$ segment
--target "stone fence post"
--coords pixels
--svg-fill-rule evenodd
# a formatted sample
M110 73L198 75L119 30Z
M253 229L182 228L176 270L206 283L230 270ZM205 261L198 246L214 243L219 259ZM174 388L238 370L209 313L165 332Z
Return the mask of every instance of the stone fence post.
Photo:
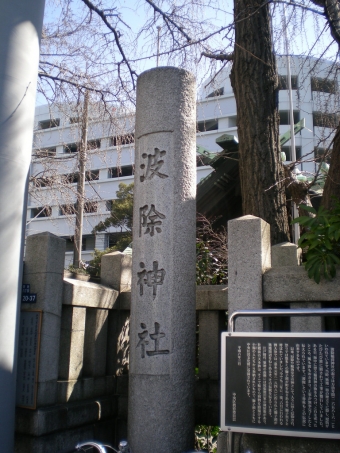
M37 407L57 403L57 387L61 322L63 283L64 260L65 258L65 247L66 241L48 232L45 232L34 235L28 236L27 240L23 284L30 284L30 291L37 294L37 302L34 304L22 304L22 310L42 310L42 320L40 344L40 352L38 378L37 393Z
M194 77L187 71L169 67L160 67L145 72L138 78L137 89L135 179L132 289L130 337L129 416L128 422L129 440L133 453L181 453L192 449L194 437L194 375L195 353L195 195L196 191L195 136L196 113L195 108L196 91Z
M238 310L247 309L262 309L263 294L262 293L262 276L265 271L271 267L271 259L270 226L265 221L257 217L251 215L247 215L228 222L228 297L229 315ZM259 332L263 330L263 323L261 318L239 318L236 322L236 331Z

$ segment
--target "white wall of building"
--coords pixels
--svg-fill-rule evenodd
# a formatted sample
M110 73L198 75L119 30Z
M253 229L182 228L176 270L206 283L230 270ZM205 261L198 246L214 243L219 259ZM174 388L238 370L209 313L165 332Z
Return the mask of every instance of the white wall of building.
M132 175L110 178L108 170L113 167L124 167L134 165L134 144L128 144L115 148L110 141L111 137L133 132L133 115L116 115L114 126L99 120L93 112L88 131L88 140L100 139L100 148L88 152L87 170L99 170L99 180L86 182L86 198L98 202L98 212L84 215L84 234L89 235L96 224L110 215L105 202L114 199L120 182L128 184L134 181ZM313 122L313 113L318 112L339 114L339 95L311 90L311 77L322 79L335 77L329 62L299 57L291 57L291 76L297 78L297 89L293 90L294 111L298 111L300 119L305 118L307 127L296 135L296 147L301 149L302 158L298 168L308 174L314 173L317 165L314 160L314 147L326 148L331 144L332 130L326 127L317 127ZM65 154L64 145L80 141L79 124L70 124L70 115L54 108L52 113L47 105L36 108L34 146L33 155L37 149L56 148L55 158L32 158L31 174L41 176L73 173L77 172L77 153ZM213 152L219 152L220 148L214 141L224 133L237 136L236 117L236 104L229 78L229 69L224 69L217 76L212 83L207 85L200 93L197 105L197 118L202 130L202 122L213 129L197 133L197 144ZM60 236L73 236L74 230L75 216L60 215L59 205L75 203L77 185L74 183L62 188L58 187L31 188L28 205L27 218L27 235L45 231L49 231ZM278 92L279 112L289 111L288 90L284 89ZM48 205L52 208L50 217L31 218L33 208ZM60 126L47 129L39 130L39 122L51 119L60 119ZM287 57L278 57L278 70L280 75L286 76ZM197 167L197 183L211 172L210 166ZM103 250L107 245L104 232L96 236L95 247ZM223 95L212 97L206 97L217 89L223 89ZM91 260L91 250L86 250L83 255L84 260ZM289 130L289 125L280 125L280 135ZM67 252L69 262L73 253ZM285 146L291 146L289 141Z

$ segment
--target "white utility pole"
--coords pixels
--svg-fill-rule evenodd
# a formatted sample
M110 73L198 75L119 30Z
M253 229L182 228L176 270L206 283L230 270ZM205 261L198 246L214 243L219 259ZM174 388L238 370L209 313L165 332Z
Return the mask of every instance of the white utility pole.
M283 3L283 24L285 39L285 49L287 61L287 77L289 100L289 118L290 122L291 142L291 161L294 162L296 161L296 148L295 144L294 123L294 113L292 93L291 75L290 60L289 49L287 28L286 13L286 9ZM293 239L295 244L297 244L300 237L300 228L298 224L293 224ZM292 201L292 214L293 220L299 216L298 210L296 204Z
M0 298L0 451L8 453L13 453L14 447L15 406L16 392L16 366L18 339L18 327L22 289L23 252L26 215L28 178L31 156L34 120L36 88L39 58L39 44L41 35L45 0L1 0L0 5L0 179L1 183L0 194L1 227L0 244L0 273L2 277Z

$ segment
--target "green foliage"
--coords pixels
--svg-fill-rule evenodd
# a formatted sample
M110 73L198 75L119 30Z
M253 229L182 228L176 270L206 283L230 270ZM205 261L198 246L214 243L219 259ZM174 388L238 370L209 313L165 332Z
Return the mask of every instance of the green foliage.
M217 453L217 437L221 429L217 426L197 425L195 428L195 450L205 450L211 453Z
M78 274L85 275L89 275L89 273L87 269L79 268L74 267L71 263L68 267L68 270L73 273Z
M133 205L133 189L134 185L133 183L129 184L119 183L119 189L116 193L117 199L112 200L112 204L111 213L109 217L94 227L93 233L107 230L110 227L114 227L119 228L123 231L132 231Z
M316 283L320 283L321 277L331 280L336 274L336 264L340 264L340 200L335 200L332 210L327 210L322 207L317 211L311 207L302 205L299 207L314 215L314 217L306 216L301 216L295 219L292 223L299 223L306 231L300 238L298 244L303 250L306 249L305 258L305 268L308 272L308 277L314 279Z
M94 249L93 255L93 259L89 262L89 267L88 269L90 274L94 277L98 277L100 276L100 272L101 260L102 256L108 253L110 253L117 250L116 246L112 246L114 247L107 248L103 250Z
M198 225L196 233L197 237L196 242L196 285L205 285L226 284L228 280L228 265L227 242L227 235L224 229L218 232L216 232L211 222L203 216L199 215L197 219Z

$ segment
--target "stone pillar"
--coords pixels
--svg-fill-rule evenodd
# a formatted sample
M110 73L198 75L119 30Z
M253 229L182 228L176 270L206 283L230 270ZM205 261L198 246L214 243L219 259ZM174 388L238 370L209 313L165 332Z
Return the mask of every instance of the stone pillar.
M300 264L301 253L301 249L297 247L297 245L287 242L283 242L272 247L272 267L296 266ZM321 332L323 329L323 317L290 317L290 328L291 332ZM321 303L317 302L301 302L297 303L291 303L290 306L293 309L305 309L322 308Z
M38 380L37 391L37 407L57 403L57 388L61 324L63 280L65 249L66 244L64 240L48 232L29 236L27 239L25 265L23 283L30 284L30 291L37 294L37 303L33 304L22 304L22 310L39 310L43 311L42 318Z
M131 255L127 255L120 252L114 252L103 255L101 263L101 284L112 287L114 289L120 292L125 292L131 290L131 277L132 259Z
M45 0L6 0L0 2L0 178L1 182L0 199L1 221L0 252L0 267L2 279L0 301L0 418L1 422L0 443L2 451L11 452L14 448L14 431L16 380L17 325L21 295L22 266L27 198L27 180L30 162L33 131L35 98L39 55L39 41L41 34Z
M195 322L195 195L196 191L195 136L196 113L195 108L196 91L194 77L185 70L169 67L160 67L143 73L138 80L137 89L135 176L131 321L130 328L129 441L133 453L182 453L193 448L194 406Z
M229 314L242 309L262 309L263 296L262 295L262 276L265 270L270 268L271 260L270 226L263 220L250 214L228 222L228 263L229 267L228 274L228 300ZM236 330L239 331L251 332L262 331L263 327L262 319L258 318L239 318L236 322Z

